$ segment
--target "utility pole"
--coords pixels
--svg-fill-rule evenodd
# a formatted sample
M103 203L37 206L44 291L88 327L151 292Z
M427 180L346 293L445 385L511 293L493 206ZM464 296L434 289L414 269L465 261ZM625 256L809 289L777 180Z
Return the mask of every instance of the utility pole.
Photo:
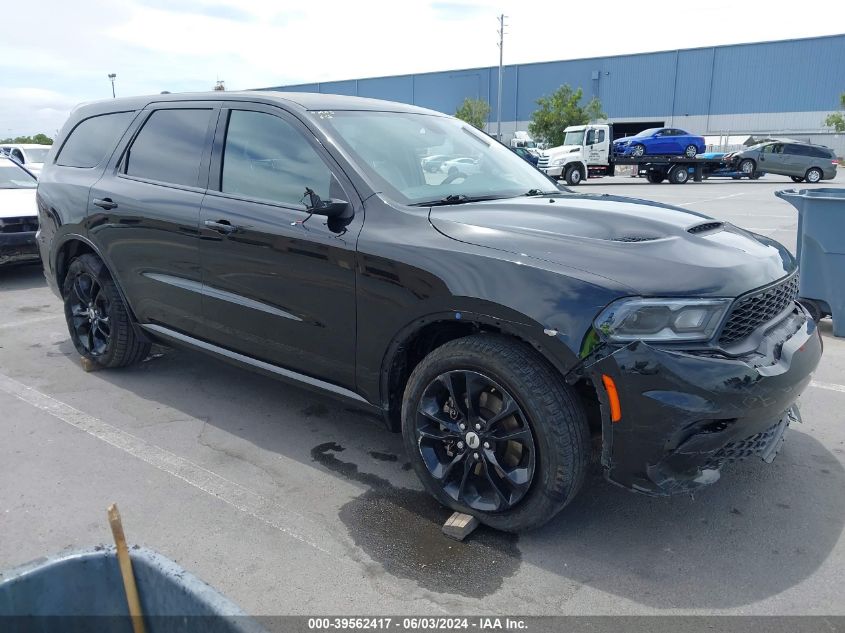
M503 77L503 50L504 28L505 26L504 21L506 16L502 14L498 17L499 23L499 39L498 46L500 50L498 77L497 116L497 138L501 143L501 123L502 101Z
M111 73L107 75L109 79L110 80L112 89L113 97L114 98L116 97L115 92L115 83L116 75L115 73Z

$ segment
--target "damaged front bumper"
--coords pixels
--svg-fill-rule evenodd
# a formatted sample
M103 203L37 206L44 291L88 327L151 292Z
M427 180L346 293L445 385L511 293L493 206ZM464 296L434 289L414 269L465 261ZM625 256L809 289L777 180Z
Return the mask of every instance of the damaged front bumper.
M608 396L599 389L602 408L602 461L609 481L651 495L664 495L690 491L718 480L720 468L731 461L755 455L772 462L782 444L787 426L800 419L795 403L821 358L822 343L815 324L798 306L792 315L766 333L755 351L736 357L713 351L684 351L637 342L613 350L584 368L596 385L602 385L601 375L611 376L617 388L622 414L618 422L610 422Z

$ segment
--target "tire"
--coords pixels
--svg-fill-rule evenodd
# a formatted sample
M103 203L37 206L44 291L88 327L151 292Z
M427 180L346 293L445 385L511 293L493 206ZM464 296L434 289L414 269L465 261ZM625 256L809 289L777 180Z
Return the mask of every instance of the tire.
M814 167L807 170L805 177L806 182L814 184L820 182L823 178L823 173L821 169L816 167Z
M798 177L792 176L790 177L793 182L798 183L803 182L804 178L802 177Z
M766 175L762 172L758 172L756 171L748 177L752 180L756 180L760 179L763 175Z
M101 260L93 254L84 254L72 261L64 281L62 291L65 315L72 341L80 355L103 367L114 368L127 366L141 361L148 355L151 347L150 343L142 340L135 331L125 304L115 284Z
M576 186L580 184L583 178L580 168L577 166L569 166L565 172L564 178L568 185L572 186Z
M756 163L751 159L744 159L738 164L739 171L748 176L752 176L756 170Z
M575 496L582 485L590 456L589 432L583 407L573 391L543 358L523 343L497 335L477 335L449 341L426 356L412 372L405 390L402 411L402 434L409 459L427 491L448 508L475 516L483 523L498 530L517 532L539 527L561 511ZM474 418L465 398L470 383L480 387L470 401L481 416ZM493 420L508 402L515 412L486 428L486 421ZM498 464L502 473L517 473L518 483L499 475L493 463ZM498 480L507 494L494 492L493 478ZM517 439L498 440L502 432ZM514 465L509 472L500 466Z
M631 155L635 157L642 157L645 153L645 146L640 144L635 144L631 151Z
M661 172L652 171L647 173L647 179L649 183L654 184L660 184L664 180L664 176Z
M682 166L675 166L669 173L669 181L673 184L685 184L689 179L689 174L686 167Z
M684 153L684 155L688 158L693 158L697 155L698 151L696 146L694 145L689 145L685 148Z
M818 324L825 314L820 304L814 300L810 299L800 298L798 301L809 313L814 322Z

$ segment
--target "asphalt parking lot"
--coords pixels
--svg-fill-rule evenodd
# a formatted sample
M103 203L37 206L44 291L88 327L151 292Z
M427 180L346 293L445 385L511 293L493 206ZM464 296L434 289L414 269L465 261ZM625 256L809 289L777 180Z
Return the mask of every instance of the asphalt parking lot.
M450 513L425 496L406 461L399 436L385 432L376 419L306 391L182 350L158 349L146 362L127 370L84 373L68 336L59 301L46 287L38 266L0 271L0 570L49 554L111 542L105 508L118 502L129 540L157 550L205 580L253 614L711 614L844 614L841 588L845 579L845 339L834 339L829 319L821 324L826 352L813 384L801 398L804 424L792 429L775 463L745 462L728 467L719 483L692 496L654 500L612 487L595 472L575 503L543 529L517 537L480 529L463 545L441 537L440 526ZM581 190L649 198L700 211L778 239L794 250L797 213L772 192L798 186L785 178L768 176L758 181L713 180L677 186L621 177L586 182ZM845 187L845 172L834 181L821 185Z

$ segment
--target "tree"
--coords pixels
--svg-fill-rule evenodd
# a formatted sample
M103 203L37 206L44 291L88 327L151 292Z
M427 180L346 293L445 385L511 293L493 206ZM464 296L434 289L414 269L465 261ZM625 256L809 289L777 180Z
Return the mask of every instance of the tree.
M583 92L581 88L573 90L568 84L564 84L549 96L544 96L537 100L539 108L532 113L528 131L533 138L548 143L552 148L563 144L565 128L572 125L581 125L607 118L598 98L594 97L584 106L579 105L583 96Z
M25 136L11 137L0 139L0 143L29 144L53 145L53 139L42 133L38 133L33 136Z
M225 91L225 84L224 80L217 80L213 89L215 91Z
M836 133L845 132L845 115L841 112L837 112L828 116L825 120L825 125L834 129ZM845 92L840 97L840 108L845 111Z
M482 99L478 99L466 98L456 112L455 116L460 119L479 129L483 129L487 121L490 111L490 105Z

